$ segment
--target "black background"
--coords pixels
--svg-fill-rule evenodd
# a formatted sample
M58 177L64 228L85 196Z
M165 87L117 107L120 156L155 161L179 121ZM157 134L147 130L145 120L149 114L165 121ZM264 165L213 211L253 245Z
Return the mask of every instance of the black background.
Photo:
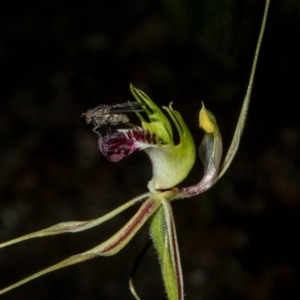
M129 82L147 93L159 105L166 105L173 100L175 109L181 112L195 139L196 146L200 144L203 134L198 128L198 112L203 100L216 117L227 149L234 130L246 88L265 1L224 1L220 0L160 1L139 0L125 1L85 1L75 5L72 1L44 0L40 1L11 1L1 8L0 25L0 72L1 76L0 101L0 242L67 220L87 220L103 215L127 200L146 191L146 185L151 176L151 166L145 153L138 153L116 164L108 162L98 151L96 136L80 117L82 112L97 105L122 103L133 99L129 92ZM258 67L249 114L239 151L226 175L209 191L195 198L177 202L173 205L181 254L187 299L245 299L249 300L294 299L299 298L299 181L299 63L300 5L298 1L286 0L272 2ZM147 237L147 228L143 228L123 251L112 257L102 257L49 274L4 295L2 299L133 299L127 287L128 276L134 260ZM97 228L85 232L28 241L0 250L0 284L2 288L71 255L92 248L110 236L127 221L137 208L135 207ZM141 299L164 299L164 292L154 251L150 249L134 280ZM202 170L199 161L182 186L200 181Z

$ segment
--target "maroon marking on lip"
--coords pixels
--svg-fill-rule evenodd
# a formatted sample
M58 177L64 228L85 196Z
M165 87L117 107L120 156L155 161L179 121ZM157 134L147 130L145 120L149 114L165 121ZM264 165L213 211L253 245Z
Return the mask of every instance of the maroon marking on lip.
M107 159L113 162L117 162L130 155L135 151L140 150L136 142L146 143L150 145L155 145L157 142L157 137L155 133L151 134L148 130L138 129L132 129L127 131L116 131L113 133L104 137L100 137L98 141L99 149L102 154L107 157Z

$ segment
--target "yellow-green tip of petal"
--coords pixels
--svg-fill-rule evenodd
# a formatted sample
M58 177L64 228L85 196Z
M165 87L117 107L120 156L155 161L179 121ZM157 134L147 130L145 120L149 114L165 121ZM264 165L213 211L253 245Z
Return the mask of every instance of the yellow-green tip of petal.
M207 133L214 133L218 127L217 128L216 120L213 114L205 108L203 101L202 103L202 107L199 113L199 126Z

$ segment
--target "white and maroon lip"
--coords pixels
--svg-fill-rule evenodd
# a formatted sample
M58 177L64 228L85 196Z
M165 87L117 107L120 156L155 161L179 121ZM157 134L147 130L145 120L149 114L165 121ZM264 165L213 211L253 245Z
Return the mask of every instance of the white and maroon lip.
M104 137L100 137L98 141L99 148L101 153L106 156L108 160L113 162L117 162L130 155L137 150L143 150L149 147L153 147L155 145L163 143L157 136L154 132L152 135L148 130L144 130L141 128L135 128L133 129L119 129L111 134Z

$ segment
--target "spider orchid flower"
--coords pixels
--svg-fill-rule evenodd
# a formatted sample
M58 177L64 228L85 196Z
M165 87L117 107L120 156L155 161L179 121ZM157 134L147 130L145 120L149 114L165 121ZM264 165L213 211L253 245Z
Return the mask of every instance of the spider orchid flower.
M180 142L176 145L174 144L173 131L169 120L159 107L156 106L153 102L146 94L130 85L131 92L137 101L141 103L148 118L148 123L140 113L137 114L141 122L141 127L136 126L128 129L118 129L112 134L99 139L99 149L109 160L115 162L124 158L138 150L144 150L148 155L152 163L153 175L152 179L148 184L149 191L153 193L158 190L164 190L172 188L185 179L193 166L195 161L196 153L192 136L182 118L180 114L172 108L172 103L168 107L163 107L167 112L177 130Z
M166 288L170 299L183 299L183 286L178 248L176 240L175 227L169 202L180 191L174 187L187 176L194 164L196 156L195 146L191 135L180 114L170 106L164 108L173 122L179 137L179 143L175 144L173 138L173 131L169 120L159 107L145 94L131 85L130 89L137 101L141 102L149 120L147 122L140 113L136 113L141 121L141 127L136 126L124 129L118 129L111 134L99 139L99 150L110 160L116 162L126 157L137 150L144 150L149 156L152 162L153 170L153 176L148 185L149 192L139 196L127 202L106 215L99 218L87 221L78 221L64 222L1 244L1 248L19 242L34 238L65 233L82 231L98 225L114 217L135 204L143 202L134 216L113 236L99 245L85 252L70 257L22 280L0 291L1 294L47 273L99 256L108 256L113 255L120 251L146 222L150 221L151 234L162 264Z
M142 114L137 113L142 125L119 129L104 137L100 137L98 142L101 153L111 161L116 162L139 150L146 151L152 163L153 175L148 184L149 191L129 201L103 216L89 221L72 221L60 223L39 231L0 244L0 248L30 239L66 233L83 231L104 223L135 204L141 204L134 216L117 232L110 238L91 249L68 258L1 290L0 295L5 293L23 284L50 272L100 256L109 256L117 253L124 248L137 232L145 223L149 222L151 237L157 252L162 271L162 275L168 299L173 300L184 300L184 290L179 251L174 220L170 203L175 200L194 196L206 191L220 179L229 166L238 148L248 109L256 66L266 20L269 2L266 0L265 10L252 68L248 87L232 142L222 164L221 165L222 149L222 142L221 135L214 116L202 105L199 116L199 124L204 132L204 137L198 151L201 160L204 168L204 175L198 183L190 187L180 188L176 187L189 173L194 164L196 156L195 146L191 135L179 112L175 111L171 104L167 107L163 107L169 118L154 103L146 94L131 85L130 89L136 100L141 103L148 120L144 118ZM179 140L178 144L174 144L174 135L170 121L171 120L178 134ZM131 283L131 289L135 299L139 299Z

